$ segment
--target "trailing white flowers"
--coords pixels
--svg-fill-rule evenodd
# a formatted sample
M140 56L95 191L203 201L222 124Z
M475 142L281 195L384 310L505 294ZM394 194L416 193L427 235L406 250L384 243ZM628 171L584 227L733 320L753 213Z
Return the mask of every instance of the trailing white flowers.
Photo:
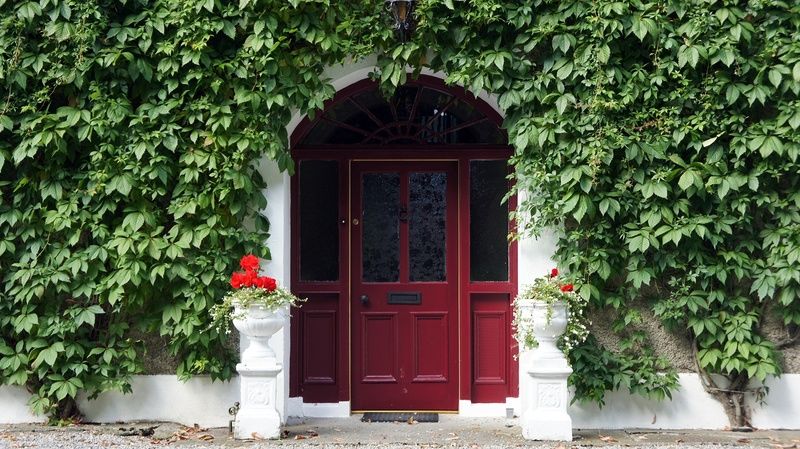
M588 326L592 324L586 315L588 300L575 292L573 284L564 282L560 276L558 270L554 268L549 275L535 279L534 283L524 287L515 299L512 305L514 312L513 322L514 330L514 337L520 345L520 349L531 349L537 347L538 343L533 334L533 321L531 316L522 312L522 306L536 302L541 302L548 305L546 317L548 325L553 315L553 304L560 302L567 306L568 323L565 333L559 338L558 347L567 355L575 347L586 340L589 334Z

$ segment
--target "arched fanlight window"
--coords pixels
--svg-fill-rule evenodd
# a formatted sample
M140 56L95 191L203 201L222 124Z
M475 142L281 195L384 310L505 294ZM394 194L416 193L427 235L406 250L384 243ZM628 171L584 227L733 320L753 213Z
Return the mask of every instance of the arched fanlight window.
M308 147L335 145L391 146L464 145L504 145L506 141L505 135L494 120L476 106L477 100L453 94L424 84L409 84L397 89L393 96L388 99L382 96L375 83L368 83L365 87L343 97L339 97L320 115L315 118L297 146Z

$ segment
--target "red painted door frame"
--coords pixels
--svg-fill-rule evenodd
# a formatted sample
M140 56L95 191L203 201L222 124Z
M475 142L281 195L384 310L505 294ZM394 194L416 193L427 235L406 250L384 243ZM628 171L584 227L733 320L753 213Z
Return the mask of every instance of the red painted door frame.
M290 397L303 397L304 402L336 402L352 400L352 377L351 335L355 330L355 323L351 323L353 301L360 300L351 295L350 215L349 192L351 186L350 164L359 160L458 160L459 243L458 248L458 323L459 327L457 363L459 392L458 399L476 402L504 402L505 398L518 396L516 345L510 334L511 300L517 293L517 245L514 240L509 245L508 280L499 282L470 282L470 160L507 160L513 152L507 145L428 145L423 148L417 145L397 145L378 147L343 145L302 146L302 142L315 122L306 118L296 129L291 138L293 156L297 164L304 160L325 160L337 162L339 169L339 207L341 222L339 237L339 278L332 282L305 281L300 279L299 192L298 176L293 176L291 189L292 269L291 287L294 292L310 300L292 314L291 336ZM450 92L487 114L499 128L502 119L491 107L461 89L447 86L439 79L423 76L414 83ZM328 105L342 101L366 89L374 87L374 83L363 81L342 90ZM499 339L485 338L482 333L500 329ZM509 200L509 210L516 208L515 197ZM492 364L492 370L486 371L486 363ZM492 354L500 347L502 354Z

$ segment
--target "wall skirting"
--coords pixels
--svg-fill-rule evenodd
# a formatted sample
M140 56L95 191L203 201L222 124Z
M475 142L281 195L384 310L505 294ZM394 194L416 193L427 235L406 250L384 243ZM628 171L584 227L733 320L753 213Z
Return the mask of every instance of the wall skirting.
M345 418L350 416L351 412L350 401L343 401L336 403L304 403L301 397L288 398L288 416L293 417L335 418Z
M459 415L467 417L507 417L507 409L512 409L515 416L519 416L521 411L519 398L508 397L505 403L474 403L468 400L459 400Z
M133 394L107 393L92 402L80 397L79 403L89 422L108 422L142 420L170 421L190 425L195 423L207 427L227 427L229 419L228 408L238 400L239 388L238 377L229 382L211 382L209 378L197 377L182 383L173 375L135 376L132 382ZM686 373L680 375L681 389L674 394L672 401L652 401L622 392L608 393L605 406L601 409L593 405L572 405L569 410L575 428L718 429L726 427L728 423L721 405L705 393L696 374ZM800 429L800 374L784 374L780 379L769 379L770 392L763 407L753 404L753 425L763 429ZM2 386L0 390L0 424L42 422L45 418L32 415L27 405L30 396L20 387ZM301 398L288 398L288 416L327 417L347 417L350 412L350 404L346 401L328 404L303 404ZM460 413L465 416L505 416L506 407L518 408L518 398L508 398L506 403L490 404L474 404L468 401L460 401Z

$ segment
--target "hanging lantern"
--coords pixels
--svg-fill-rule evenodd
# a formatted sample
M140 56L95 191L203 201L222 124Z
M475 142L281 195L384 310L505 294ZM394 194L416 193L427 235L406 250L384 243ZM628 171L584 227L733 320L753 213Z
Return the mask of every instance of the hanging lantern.
M414 25L413 22L413 18L414 0L386 0L386 5L393 17L394 21L394 25L400 37L401 42L406 42L409 38Z

